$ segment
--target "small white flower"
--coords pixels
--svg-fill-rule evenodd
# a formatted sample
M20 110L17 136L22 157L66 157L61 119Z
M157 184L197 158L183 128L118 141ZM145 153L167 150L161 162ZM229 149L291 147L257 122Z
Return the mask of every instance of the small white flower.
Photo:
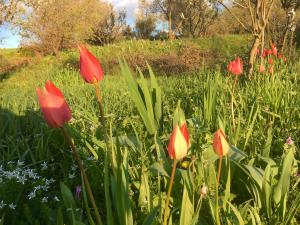
M23 166L24 165L24 161L22 161L18 160L17 163L18 166Z
M16 204L11 203L9 206L9 208L13 209L14 211L16 208Z
M47 170L48 168L47 162L44 162L40 165L42 166L41 170Z
M77 165L72 165L71 170L74 171L78 168Z
M68 175L69 179L74 179L75 178L75 174L70 174Z
M28 196L29 200L35 198L36 196L36 195L35 191L32 191Z
M59 202L60 201L58 197L56 196L54 196L54 201Z
M41 201L43 203L47 203L48 202L48 198L47 197L43 197Z
M4 208L6 205L3 200L0 202L0 209Z

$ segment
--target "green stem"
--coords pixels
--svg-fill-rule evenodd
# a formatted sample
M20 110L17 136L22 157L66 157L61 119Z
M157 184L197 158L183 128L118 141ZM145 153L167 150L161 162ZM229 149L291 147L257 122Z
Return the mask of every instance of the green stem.
M110 158L111 158L109 154L108 149L110 149L108 133L107 132L106 122L104 113L104 109L102 103L100 92L100 89L97 83L95 83L95 88L97 99L98 104L100 112L100 121L103 128L104 134L104 139L106 147L106 153L104 167L104 182L105 196L105 200L107 211L107 221L108 225L114 224L113 223L113 219L111 207L111 203L109 187L109 181L110 183L109 176L109 162L111 161Z
M217 177L216 192L216 219L217 225L220 225L219 210L218 198L219 184L221 172L222 158L222 156L219 157L218 166L218 173Z
M237 82L238 76L235 76L235 78L232 90L231 106L232 116L233 128L235 132L235 121L234 108L233 101L235 89Z
M84 168L77 150L74 144L72 139L67 130L63 127L62 130L66 140L70 146L72 150L74 158L82 174L85 186L90 200L93 208L95 212L96 220L98 225L103 225L102 220L97 207L92 191L88 178L85 172Z
M170 179L169 184L167 195L165 206L164 215L164 220L163 225L167 225L168 216L168 212L169 206L168 208L171 193L173 185L173 183L175 175L177 161L176 158L174 158L172 170Z

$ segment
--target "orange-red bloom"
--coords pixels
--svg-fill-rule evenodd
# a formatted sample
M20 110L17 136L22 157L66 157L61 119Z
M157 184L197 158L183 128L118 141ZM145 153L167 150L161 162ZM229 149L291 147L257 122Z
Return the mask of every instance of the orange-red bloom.
M262 63L259 68L259 72L262 73L265 71L265 67Z
M215 152L219 157L227 155L230 147L226 140L224 132L220 129L218 129L214 136L213 143L213 148Z
M282 57L282 53L279 53L277 57L279 58L277 59L281 59Z
M268 72L269 70L269 73L273 74L274 70L272 65L271 68L270 66Z
M52 82L48 80L45 85L44 89L36 88L36 92L38 96L38 100L43 114L45 119L49 126L54 127L54 128L61 127L70 120L72 116L71 113L70 109L66 102L62 93Z
M277 48L273 43L272 46L271 45L273 55L276 56L277 54Z
M242 74L243 70L243 64L240 58L238 57L233 61L229 62L229 64L227 66L227 70L231 72L231 73L235 75L239 75Z
M273 63L273 59L271 58L269 58L268 62L271 66Z
M80 73L83 79L88 83L94 84L95 83L102 80L104 76L104 74L100 64L98 60L95 56L91 54L85 46L81 46L79 47L80 53Z
M183 124L180 128L177 126L174 128L172 133L170 137L168 148L169 157L172 159L180 159L184 158L187 154L188 149L190 144L189 143L189 136L186 124Z

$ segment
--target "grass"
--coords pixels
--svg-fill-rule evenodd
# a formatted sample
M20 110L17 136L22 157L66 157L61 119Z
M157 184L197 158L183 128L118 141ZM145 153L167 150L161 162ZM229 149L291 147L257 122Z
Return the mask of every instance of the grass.
M284 143L290 135L294 142L293 148L299 147L300 101L299 95L300 79L298 74L300 61L287 65L282 62L276 64L274 75L256 73L252 81L240 76L233 98L231 94L233 78L221 69L205 69L187 73L182 76L158 76L158 82L163 92L163 128L155 141L147 131L137 109L131 98L131 91L127 88L126 80L119 70L117 76L106 75L101 85L101 89L107 120L111 123L113 140L120 135L122 142L114 148L122 166L111 168L112 207L117 213L114 224L142 224L150 213L156 212L153 224L158 224L162 215L160 211L154 211L164 197L168 177L159 174L170 173L170 164L168 160L163 162L157 159L154 153L155 147L166 153L169 135L172 130L173 113L179 99L186 116L192 144L187 159L193 166L187 170L179 163L181 168L175 178L172 217L174 224L187 224L188 217L193 218L198 214L183 209L195 209L199 198L199 189L204 183L209 189L209 195L203 200L198 223L203 224L214 224L213 213L215 190L215 173L214 164L216 159L212 152L211 143L213 134L220 126L225 129L228 141L239 150L230 158L231 166L224 162L221 180L222 201L225 205L221 212L223 224L228 219L235 225L240 217L245 221L250 221L251 214L257 214L263 224L282 223L286 217L281 216L275 203L270 202L268 210L272 210L274 216L270 218L268 212L264 211L264 196L269 196L265 189L261 189L261 198L252 194L257 187L255 182L267 174L267 166L270 162L274 168L273 185L277 184L284 173L281 162L288 161L290 147ZM78 62L78 52L63 52L58 58L51 56L33 60L30 64L13 72L0 83L0 133L1 163L22 160L29 167L57 180L47 196L52 198L56 194L62 201L43 203L37 200L31 201L22 196L15 199L10 196L4 198L5 202L14 201L17 205L17 212L6 208L0 212L0 216L5 215L4 224L50 224L48 219L34 218L35 212L60 223L60 217L67 224L71 221L67 205L66 190L61 193L59 182L63 181L72 189L81 182L78 170L74 179L70 179L71 168L73 164L70 153L59 130L48 128L42 117L35 92L35 87L42 87L48 78L62 90L69 104L73 114L69 127L86 165L102 213L104 217L109 209L105 208L104 179L104 153L103 132L98 120L99 114L93 87L84 83L76 67L65 62ZM134 53L159 54L175 52L186 42L181 40L172 42L164 42L130 41L104 47L93 47L92 51L101 59L103 66L108 61L121 55ZM248 41L244 37L229 36L200 40L192 40L202 49L218 49L223 57L231 57L235 53L240 55L243 48L237 48L242 42L244 47ZM292 175L290 182L285 182L289 187L287 205L289 213L293 205L293 199L297 199L299 177ZM70 206L77 220L87 224L86 208L82 199L75 199L75 205ZM121 200L129 200L134 223L122 217L124 212L117 205ZM8 189L19 188L19 192L26 196L32 187L12 182L11 186L0 186L1 193L8 193ZM114 181L117 186L129 189L129 193L115 196L113 191ZM45 171L41 170L41 165L44 161L49 163L49 169ZM117 180L120 172L125 180ZM299 153L295 151L293 155L299 160ZM184 213L189 216L185 219L179 216ZM233 204L226 207L226 200ZM270 187L275 194L276 188ZM235 107L232 113L231 104ZM291 171L285 177L290 177ZM187 186L190 181L193 186ZM235 117L235 124L231 123ZM298 223L294 218L293 223ZM229 167L232 173L230 177Z

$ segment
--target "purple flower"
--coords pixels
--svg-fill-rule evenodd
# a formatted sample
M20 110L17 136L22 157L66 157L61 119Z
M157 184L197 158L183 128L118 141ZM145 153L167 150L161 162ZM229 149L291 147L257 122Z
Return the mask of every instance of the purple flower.
M78 200L80 198L81 192L82 191L81 186L79 186L79 185L75 187L75 196Z
M294 142L291 137L288 137L286 141L286 144L291 145L295 144L294 143Z

